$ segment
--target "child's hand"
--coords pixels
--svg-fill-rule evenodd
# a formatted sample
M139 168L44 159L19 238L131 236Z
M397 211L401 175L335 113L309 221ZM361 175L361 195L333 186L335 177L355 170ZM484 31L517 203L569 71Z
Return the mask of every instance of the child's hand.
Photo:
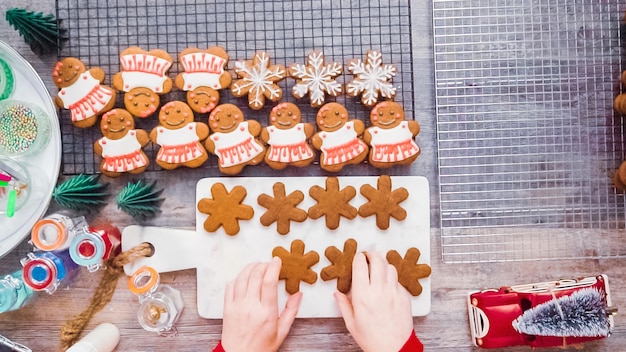
M282 313L278 315L278 279L281 266L280 258L274 257L271 263L256 263L250 264L243 269L234 281L230 282L226 287L225 295L222 339L221 343L225 351L231 352L244 351L276 351L284 341L296 316L302 296L300 292L290 296Z
M399 284L396 269L391 265L378 253L368 253L366 258L365 254L359 253L354 256L352 278L351 299L339 292L335 292L335 297L348 330L361 348L366 352L399 351L407 340L413 330L410 296L406 289ZM367 261L369 259L369 269Z

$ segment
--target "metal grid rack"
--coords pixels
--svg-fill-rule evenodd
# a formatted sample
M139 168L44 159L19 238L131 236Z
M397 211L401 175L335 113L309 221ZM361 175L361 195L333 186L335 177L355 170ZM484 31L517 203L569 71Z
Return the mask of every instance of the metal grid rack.
M413 117L412 59L409 0L379 0L366 2L345 0L282 1L278 0L235 1L225 0L184 0L178 1L152 0L57 0L57 15L70 37L59 53L60 57L74 56L80 59L89 67L102 67L108 75L104 83L109 85L112 75L119 71L119 52L130 46L137 45L147 50L159 48L167 51L175 60L168 76L174 78L178 73L177 54L187 47L204 48L215 45L224 47L232 60L228 67L231 72L235 60L249 60L256 51L266 50L270 55L272 62L287 65L305 62L306 56L312 49L321 50L328 60L345 63L350 58L362 58L367 50L376 49L382 51L384 61L395 65L399 73L393 81L398 90L397 101L403 104L408 119ZM60 113L63 141L62 174L98 173L99 158L94 155L92 145L101 135L97 126L87 129L77 129L70 123L69 114L65 109ZM248 108L246 100L233 97L229 90L220 92L220 103L234 103L242 109L247 119L254 119L267 126L267 117L273 104L268 103L264 109L256 112ZM301 109L304 122L314 123L317 110L310 107L307 99L296 100L290 92L295 80L287 78L279 84L283 90L283 101L295 102ZM363 106L357 98L341 96L335 99L346 106L352 118L359 118L369 124L369 109ZM157 123L154 116L137 122L137 127L150 131ZM172 100L184 100L184 93L174 90L161 98L162 103ZM219 175L214 157L204 165L208 175ZM157 149L153 145L145 150L149 158L153 159ZM338 80L345 84L353 78L345 72ZM365 165L354 173L368 173ZM196 121L203 121L207 117L196 115ZM150 171L160 169L152 163ZM118 98L117 106L124 106Z
M442 254L444 262L482 262L574 258L598 258L626 256L626 237L624 233L624 194L616 192L611 183L612 173L625 158L622 119L613 113L612 100L619 91L620 53L619 25L626 7L623 1L567 0L433 0L433 21L442 237Z

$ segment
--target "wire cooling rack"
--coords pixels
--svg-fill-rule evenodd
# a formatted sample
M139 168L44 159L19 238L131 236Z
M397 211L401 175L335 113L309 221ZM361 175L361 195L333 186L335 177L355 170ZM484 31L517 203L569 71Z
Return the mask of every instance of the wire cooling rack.
M620 257L626 255L626 237L624 233L624 194L615 192L611 180L612 173L625 158L622 119L614 115L611 102L619 90L620 62L619 26L626 7L623 1L613 0L433 0L434 45L442 238L442 254L444 262L473 262L576 258Z
M119 53L127 47L137 45L147 50L159 48L165 50L177 61L178 53L188 47L205 48L216 45L223 46L232 58L228 67L232 74L233 61L250 59L255 52L263 50L270 54L272 62L287 66L293 63L305 63L306 55L313 49L322 51L328 60L344 63L344 73L338 80L345 84L353 78L345 71L347 59L362 58L367 50L381 50L385 63L395 64L398 72L393 82L398 92L396 100L404 106L407 118L413 119L412 59L409 0L380 0L370 1L330 0L297 1L263 0L250 1L184 0L171 1L159 0L57 0L57 15L70 37L58 54L62 57L72 56L80 59L89 67L102 67L108 75L104 83L110 85L112 75L119 71ZM87 129L78 129L71 124L68 111L61 110L63 143L62 174L98 173L99 159L94 155L92 144L101 136L98 126ZM233 97L229 90L220 92L220 102L237 104L248 119L255 119L265 126L272 104L257 112L248 109L246 100ZM279 84L283 90L283 101L295 102L301 109L304 122L315 123L316 109L311 108L307 99L296 100L290 90L296 81L288 78ZM341 96L335 100L345 105L353 118L358 118L369 124L369 110L356 98ZM137 127L150 131L157 123L153 116L137 122ZM184 100L184 94L175 90L161 98L162 103L172 100ZM217 175L215 157L202 166ZM174 62L169 74L173 79L178 72L178 62ZM152 146L145 151L153 161L156 148ZM206 116L196 115L196 121L206 121ZM152 162L152 171L159 169ZM123 107L119 96L117 106Z

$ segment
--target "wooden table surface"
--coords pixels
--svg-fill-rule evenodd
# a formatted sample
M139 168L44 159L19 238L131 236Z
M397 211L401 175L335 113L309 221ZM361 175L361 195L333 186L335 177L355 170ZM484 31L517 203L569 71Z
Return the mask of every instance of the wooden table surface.
M431 221L432 309L427 316L414 318L415 330L429 351L478 351L471 343L465 300L467 292L471 290L599 274L603 273L609 275L614 304L621 309L626 302L624 261L619 259L546 261L469 264L447 264L442 262L439 224L436 158L436 132L434 98L432 40L428 25L431 21L430 2L415 2L412 6L415 26L412 30L421 32L413 37L415 77L421 77L415 87L415 117L423 128L417 140L423 151L418 161L409 168L393 170L394 174L426 175L431 185ZM178 335L170 338L158 337L142 329L136 320L137 300L127 289L126 278L120 279L111 303L94 316L82 336L102 322L112 322L121 330L121 341L116 351L207 351L217 343L221 332L221 320L208 320L199 317L195 308L197 300L204 299L196 296L196 274L194 270L162 274L162 282L172 285L182 291L186 307L177 325ZM21 310L0 314L0 333L37 351L59 351L59 331L64 322L76 315L86 307L100 276L83 271L68 290L61 290L53 295L39 294L31 304ZM152 172L144 178L168 185L163 194L165 200L161 215L142 224L193 228L195 209L194 185L197 180L205 176L196 169L182 172ZM358 347L348 333L341 319L297 319L280 351L358 351ZM6 21L0 21L0 38L15 47L33 66L42 77L52 93L57 91L52 84L50 74L56 60L56 56L36 57ZM621 351L626 345L626 332L623 315L618 313L615 319L615 329L609 338L585 344L582 349L586 351ZM114 204L109 204L98 213L88 215L88 220L93 223L109 221L123 228L138 222L116 209ZM4 273L14 269L31 247L25 242L0 260L0 272ZM132 177L123 177L110 181L110 189L119 191ZM0 14L15 6L25 6L21 1L5 0L0 5ZM54 13L54 1L44 0L34 10ZM511 351L527 351L528 347L505 349ZM579 346L565 349L578 350ZM48 212L58 210L53 207Z

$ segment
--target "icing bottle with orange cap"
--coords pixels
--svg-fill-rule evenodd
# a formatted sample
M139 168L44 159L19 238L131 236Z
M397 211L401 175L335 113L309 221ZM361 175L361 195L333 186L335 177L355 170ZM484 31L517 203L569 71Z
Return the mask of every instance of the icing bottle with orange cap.
M121 234L118 228L109 224L95 226L91 226L76 235L73 239L69 249L70 258L77 264L86 267L91 273L99 269L107 259L117 256L121 251Z
M24 282L22 274L22 269L13 273L0 278L0 313L16 310L23 307L31 300L34 295L34 291L27 286Z
M147 331L156 332L162 336L172 336L176 335L176 329L174 325L178 319L184 307L184 303L180 292L169 285L161 284L159 275L153 267L143 266L136 271L129 279L129 289L138 297L140 305L138 312L138 319L141 326Z

